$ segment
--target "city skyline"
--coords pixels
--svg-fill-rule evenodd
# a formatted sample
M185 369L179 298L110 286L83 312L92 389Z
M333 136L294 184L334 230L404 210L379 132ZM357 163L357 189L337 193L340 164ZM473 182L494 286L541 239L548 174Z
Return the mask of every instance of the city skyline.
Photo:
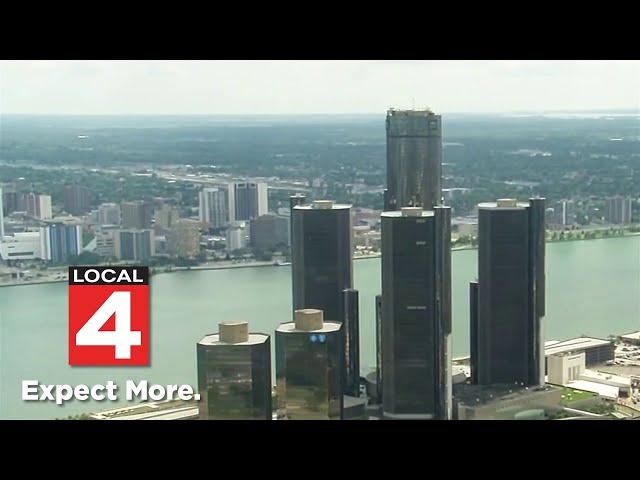
M378 172L370 184L360 178L370 167L346 170L350 157L341 156L334 182L328 183L324 167L320 177L307 173L314 161L306 160L300 177L230 175L211 164L156 165L144 170L124 168L138 185L160 181L164 188L121 199L99 185L113 173L100 173L98 183L88 174L79 182L30 183L31 170L3 186L11 236L6 237L5 257L39 259L37 251L27 251L36 238L29 231L42 223L61 222L38 234L58 252L41 256L44 263L7 262L8 270L20 280L24 267L44 266L58 268L77 259L84 244L92 263L138 261L168 273L177 265L206 269L229 268L239 261L246 266L277 266L291 263L292 298L275 295L255 315L243 317L262 324L263 340L274 342L275 356L271 357L269 343L262 343L260 360L241 352L251 339L246 322L232 319L269 285L260 285L242 295L243 282L230 282L239 304L220 294L220 283L205 293L208 302L224 304L219 338L204 338L198 345L198 385L205 402L200 405L200 418L269 418L271 393L275 393L277 419L429 419L566 418L562 394L582 387L610 400L611 379L604 378L599 364L628 358L611 339L573 339L546 345L539 319L545 314L544 239L578 234L575 222L582 218L582 239L595 232L608 237L616 230L620 235L636 235L632 207L636 200L622 196L626 188L602 190L596 204L585 209L579 197L554 195L561 209L549 208L548 232L544 230L546 208L537 183L507 179L501 185L497 214L487 223L485 203L455 202L473 191L485 201L490 195L480 182L465 175L441 175L440 121L420 110L399 114L421 120L387 135L387 167L394 170L386 184ZM470 312L471 338L463 339L470 356L453 358L453 334L461 331L452 318L452 282L473 280L473 270L451 271L451 247L473 248L478 245L478 283L472 283ZM353 259L363 252L379 258L381 295L376 300L377 316L372 315L373 302L358 295L364 276L354 282ZM512 163L556 161L547 150L515 149L511 139L507 146ZM352 207L342 199L372 186L378 202L384 197L385 209ZM376 319L376 340L369 332L359 341L360 304L369 304L362 323ZM621 136L615 132L600 139L612 151L625 152ZM173 292L185 313L197 299L192 296L196 283L184 294ZM220 213L236 220L216 227L209 212L217 200ZM633 392L631 380L620 383L614 400L624 403ZM487 344L475 332L495 332L490 355L478 355ZM509 213L524 195L530 198L527 208L513 218ZM278 317L279 328L267 311L286 305L292 309ZM226 184L224 201L207 197L221 183ZM544 383L544 359L548 359L549 378L560 379L560 386ZM272 157L274 171L285 156L280 144ZM268 367L275 365L275 390L269 392ZM568 212L574 197L580 205L583 218ZM234 325L243 332L224 338L223 330ZM482 374L497 363L507 374ZM251 413L253 394L263 399L257 412ZM371 359L375 348L378 373L373 379ZM592 220L587 216L611 203L611 207ZM249 365L265 380L254 384ZM484 322L487 304L494 323ZM608 409L607 400L599 400L595 408ZM54 270L43 274L66 280ZM360 373L361 352L368 363ZM234 409L235 401L244 403L243 412ZM291 249L284 243L291 227ZM278 219L277 227L259 228ZM453 218L454 207L466 215ZM243 374L242 386L236 382L238 371ZM332 129L330 142L340 143ZM128 181L116 170L118 182ZM387 203L386 187L394 201ZM256 244L271 245L265 252ZM172 346L183 334L171 337ZM348 141L350 152L358 143ZM451 238L455 219L455 245ZM249 175L257 173L253 163Z

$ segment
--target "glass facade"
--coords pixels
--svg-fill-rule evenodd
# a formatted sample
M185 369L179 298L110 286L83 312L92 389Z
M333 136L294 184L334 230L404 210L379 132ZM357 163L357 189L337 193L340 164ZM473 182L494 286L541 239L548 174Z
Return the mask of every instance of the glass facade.
M389 418L450 418L451 412L450 338L451 328L450 232L449 228L450 212L449 207L436 207L434 211L422 211L419 216L405 216L400 212L384 212L382 216L382 274L381 329L382 395L384 415Z
M78 225L57 224L53 223L46 227L47 234L45 242L48 241L48 247L50 255L50 260L54 263L66 263L71 256L79 254L82 248L81 241L81 227Z
M333 205L326 208L318 208L313 204L292 206L292 264L293 310L312 308L323 310L325 319L329 321L342 322L345 327L345 373L344 384L345 392L351 395L357 395L359 391L359 335L358 293L353 287L352 232L351 205Z
M473 380L481 385L502 384L513 384L536 385L544 382L544 347L541 318L544 314L544 291L545 287L544 270L544 199L533 199L529 202L500 205L493 203L479 204L478 283L470 288L478 305L471 305L471 363Z
M248 342L233 344L220 342L217 334L205 337L197 346L198 388L201 397L199 404L199 418L215 420L272 420L272 415L270 340L268 335L258 334L251 334Z
M441 180L442 146L441 116L427 110L422 111L406 110L388 110L386 121L387 145L387 190L385 194L385 210L397 210L404 206L416 205L429 209L441 203Z
M148 261L153 255L153 250L152 243L154 240L151 230L121 230L119 233L119 257L123 260L142 261L140 262Z
M278 418L293 420L342 420L343 398L342 377L344 365L343 327L341 323L333 322L325 322L322 330L304 331L296 330L294 323L282 324L276 331L276 383L278 403Z

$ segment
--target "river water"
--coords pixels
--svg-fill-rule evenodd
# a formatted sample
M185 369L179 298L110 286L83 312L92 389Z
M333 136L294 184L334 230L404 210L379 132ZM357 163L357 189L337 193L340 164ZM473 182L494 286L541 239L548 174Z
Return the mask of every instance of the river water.
M223 270L187 271L156 275L151 278L151 366L146 368L68 367L67 362L67 285L63 283L0 288L0 418L59 418L78 413L113 408L116 403L71 402L62 407L49 403L21 401L21 381L35 379L48 384L95 384L113 380L123 388L126 380L148 380L153 383L188 383L196 387L195 343L205 334L217 331L217 323L226 320L248 320L252 331L272 333L277 325L291 319L290 267L257 267ZM583 334L602 337L640 329L640 236L547 244L547 314L545 320L546 339L560 340ZM375 365L374 297L380 290L380 259L367 259L354 262L355 286L360 292L361 358L363 374ZM477 266L476 250L462 250L452 254L453 302L453 341L454 357L468 354L468 282L476 278Z

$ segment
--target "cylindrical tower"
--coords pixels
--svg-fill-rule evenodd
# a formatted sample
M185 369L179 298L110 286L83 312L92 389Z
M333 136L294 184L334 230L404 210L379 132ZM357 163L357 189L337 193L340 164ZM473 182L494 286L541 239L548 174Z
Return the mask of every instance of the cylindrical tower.
M218 333L207 335L197 343L197 363L198 391L200 395L199 410L199 418L204 420L209 419L219 420L228 419L260 420L272 420L271 360L270 339L269 335L258 333L249 333L247 322L220 323Z

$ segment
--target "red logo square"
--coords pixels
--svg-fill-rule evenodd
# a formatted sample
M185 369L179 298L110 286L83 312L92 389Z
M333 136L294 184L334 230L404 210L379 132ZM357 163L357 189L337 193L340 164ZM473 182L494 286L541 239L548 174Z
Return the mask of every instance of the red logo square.
M137 267L69 267L69 364L73 366L145 366L149 364L149 278L148 267Z

